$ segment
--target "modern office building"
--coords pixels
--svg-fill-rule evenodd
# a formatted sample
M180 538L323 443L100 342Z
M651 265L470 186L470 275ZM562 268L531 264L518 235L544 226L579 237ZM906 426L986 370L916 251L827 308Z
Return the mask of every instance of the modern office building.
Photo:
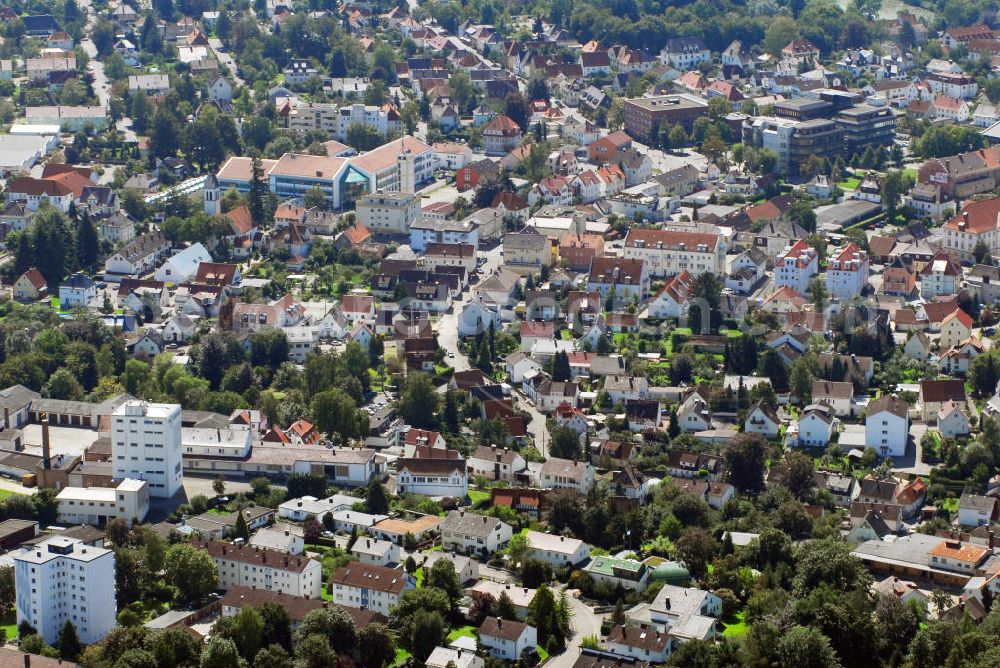
M798 174L801 166L811 156L826 157L832 160L843 151L843 132L834 121L826 119L796 120L788 117L768 117L762 116L746 120L743 127L743 139L745 144L760 148L766 148L774 152L778 157L776 168L779 173L794 176Z
M834 119L838 127L843 132L843 153L846 159L856 153L861 154L869 147L879 147L892 145L895 134L896 121L893 109L886 107L875 107L865 104L861 104L838 112Z
M14 562L17 624L30 624L47 643L56 644L60 631L67 621L74 623L80 640L86 645L100 641L116 624L115 573L115 559L113 551L88 545L80 540L56 536L44 542L12 552L11 556Z
M130 399L117 408L112 415L112 452L114 468L114 478L119 479L130 478L148 481L150 497L171 497L180 489L182 480L181 409L180 404L157 404Z

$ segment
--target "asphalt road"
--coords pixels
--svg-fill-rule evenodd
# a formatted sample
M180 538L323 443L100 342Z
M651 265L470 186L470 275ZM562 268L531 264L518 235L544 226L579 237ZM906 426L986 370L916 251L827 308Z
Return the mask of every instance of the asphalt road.
M469 303L473 297L473 288L461 293L460 298L455 301L451 310L443 315L437 324L438 345L453 355L448 357L448 364L458 371L465 371L471 368L467 358L458 348L458 320L465 305ZM545 442L547 438L546 421L545 417L519 393L515 393L519 408L531 416L526 428L536 447L544 457L546 453ZM486 260L481 278L487 277L503 263L500 255L501 245L496 247L485 252Z
M572 668L580 654L582 639L589 636L600 638L600 629L603 616L594 613L593 609L583 603L567 591L567 596L572 614L570 624L573 634L567 641L567 650L560 655L551 658L547 664L547 668Z
M208 39L209 45L214 53L219 64L228 68L230 78L234 84L233 87L234 95L245 83L238 75L237 66L229 54L225 52L224 47L219 39L212 37Z

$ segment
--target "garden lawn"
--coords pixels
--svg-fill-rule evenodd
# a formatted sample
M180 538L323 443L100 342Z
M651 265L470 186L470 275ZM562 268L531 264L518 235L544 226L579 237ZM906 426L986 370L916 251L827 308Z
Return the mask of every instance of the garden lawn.
M16 617L16 612L12 609L6 612L0 620L0 627L6 632L6 638L8 642L14 642L18 635Z
M448 641L453 641L460 637L475 637L475 632L476 628L470 625L465 625L463 626L454 628L449 633L447 637Z
M745 613L741 610L733 618L735 621L731 624L723 622L724 625L723 636L730 637L737 637L745 635L747 631L747 625L745 621Z
M491 497L490 493L479 490L472 490L468 490L468 495L473 505L474 505L482 501L488 501Z
M20 494L20 493L13 491L5 489L0 489L0 501L14 495Z
M861 179L856 177L850 177L838 183L837 186L844 190L856 190L859 186L861 182Z
M395 666L401 666L411 657L411 653L405 649L400 647L396 649L395 660Z

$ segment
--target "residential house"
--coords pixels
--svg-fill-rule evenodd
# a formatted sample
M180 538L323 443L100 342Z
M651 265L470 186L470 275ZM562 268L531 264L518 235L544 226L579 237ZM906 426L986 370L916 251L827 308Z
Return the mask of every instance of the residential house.
M774 439L779 436L781 423L776 412L770 405L759 399L747 412L747 416L744 422L744 431L748 433L758 433L763 435L769 439Z
M36 301L42 297L47 293L47 283L45 278L37 268L32 267L17 278L12 286L12 295L15 300L21 302L31 302Z
M587 494L594 484L595 478L594 468L588 463L571 460L549 457L542 465L539 482L542 489L571 489L581 494Z
M448 497L464 499L468 492L468 475L466 461L459 459L436 459L413 458L399 460L397 479L397 491L436 497Z
M512 536L513 530L510 525L494 517L480 515L462 510L451 510L440 525L442 546L446 551L459 552L478 557L488 557L504 547Z
M789 443L804 447L823 448L830 442L836 430L837 420L834 410L829 404L821 403L808 405L801 413L797 423L789 432Z
M866 446L875 448L880 456L900 457L905 455L909 434L909 405L904 401L892 395L885 395L869 402L866 413L865 426L865 440Z
M480 649L492 656L509 661L519 661L526 653L537 650L537 632L535 627L521 622L502 619L498 617L487 617L478 629L478 637Z
M346 566L338 568L332 578L330 585L334 603L351 608L360 608L370 610L388 617L393 609L398 603L404 591L414 589L416 584L412 576L402 570L373 565L357 563L351 563Z
M818 272L818 253L803 240L799 240L780 253L775 262L775 271L774 284L779 287L789 287L802 294L806 293L810 281Z

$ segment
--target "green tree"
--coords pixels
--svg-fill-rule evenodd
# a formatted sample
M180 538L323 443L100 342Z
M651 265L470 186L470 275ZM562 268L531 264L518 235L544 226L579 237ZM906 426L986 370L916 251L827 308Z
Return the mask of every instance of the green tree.
M200 668L242 668L246 666L246 662L241 658L234 642L230 639L217 635L213 635L206 644L199 663Z
M260 650L254 660L251 668L293 668L293 661L287 650L280 645L272 644Z
M301 640L317 634L327 639L333 649L338 653L346 653L352 651L356 644L357 631L352 618L341 608L332 607L314 610L306 615L296 632L296 637Z
M418 428L434 428L437 424L437 415L439 407L440 398L429 377L422 373L416 373L409 376L398 403L398 407L400 414L407 423Z
M471 79L468 74L463 71L459 71L450 77L448 85L453 101L457 104L459 113L466 113L469 109L470 102L474 102L475 92Z
M328 434L338 442L345 443L352 439L363 438L368 434L368 417L366 413L359 410L353 399L346 393L337 387L315 395L312 402L311 411L314 423L320 431Z
M913 185L913 178L900 171L890 171L882 178L882 203L886 207L887 217L890 223L894 222L898 211L902 196L908 192Z
M851 545L832 538L819 541L813 541L802 545L797 556L793 585L793 591L796 596L803 597L821 585L829 586L837 591L845 592L855 590L866 590L871 579L860 560L851 554Z
M80 640L75 627L71 621L67 620L62 627L60 631L58 640L59 658L69 661L77 661L83 650L83 645Z
M396 648L393 638L387 627L378 623L372 623L358 630L358 652L360 656L360 664L362 668L380 668L391 665L395 659Z
M775 57L780 58L782 49L790 42L799 36L798 26L793 18L785 16L777 16L770 21L765 33L763 45L764 51Z
M189 544L178 544L172 546L167 550L165 564L167 581L177 589L179 598L185 602L195 602L204 598L218 586L218 580L215 562L207 551L198 549Z
M15 580L14 568L10 566L4 566L0 568L0 609L5 612L10 610L14 605L16 601Z
M247 661L251 661L261 648L264 623L262 615L254 608L245 605L236 615L228 617L222 617L213 628L213 636L219 636L227 638L233 642L240 656Z
M326 196L322 189L314 186L314 187L308 189L304 194L304 203L307 208L325 208L327 203Z
M727 470L727 480L742 492L753 494L760 492L764 487L764 475L766 468L766 455L768 447L766 439L761 434L741 433L736 436L725 450L725 455Z
M553 423L550 428L550 436L549 453L551 456L568 459L579 459L580 455L580 434L570 427Z
M803 668L840 668L842 664L831 646L828 638L814 628L797 626L781 634L777 644L777 653L779 664L788 666L793 665Z
M973 256L976 264L994 265L994 261L988 245L981 239L979 239L973 249Z
M426 586L438 588L445 592L448 596L451 602L452 607L454 607L463 594L463 589L459 578L456 572L452 561L445 559L440 559L434 563L430 570L426 574Z
M550 588L543 583L538 589L528 608L527 621L536 627L539 646L548 647L550 643L550 639L554 639L557 645L561 645L564 641L563 632L558 623L556 611L556 600Z
M445 626L443 616L437 611L431 611L420 609L414 615L409 630L409 635L407 639L408 646L414 658L421 663L425 661L437 645L443 641L445 636Z
M268 222L266 214L265 202L268 194L268 186L264 176L263 166L259 157L253 156L251 163L251 178L249 186L249 192L247 205L253 222L255 226L262 226Z
M49 379L45 386L44 392L49 398L76 401L82 401L84 398L84 390L75 376L67 368L60 368L55 371Z
M366 504L369 512L373 514L385 514L389 508L389 499L385 489L379 480L373 479L369 484L366 490Z
M99 248L99 242L96 230L88 213L83 213L80 216L77 226L76 240L77 244L77 255L80 266L86 269L91 269L96 266L98 258Z

